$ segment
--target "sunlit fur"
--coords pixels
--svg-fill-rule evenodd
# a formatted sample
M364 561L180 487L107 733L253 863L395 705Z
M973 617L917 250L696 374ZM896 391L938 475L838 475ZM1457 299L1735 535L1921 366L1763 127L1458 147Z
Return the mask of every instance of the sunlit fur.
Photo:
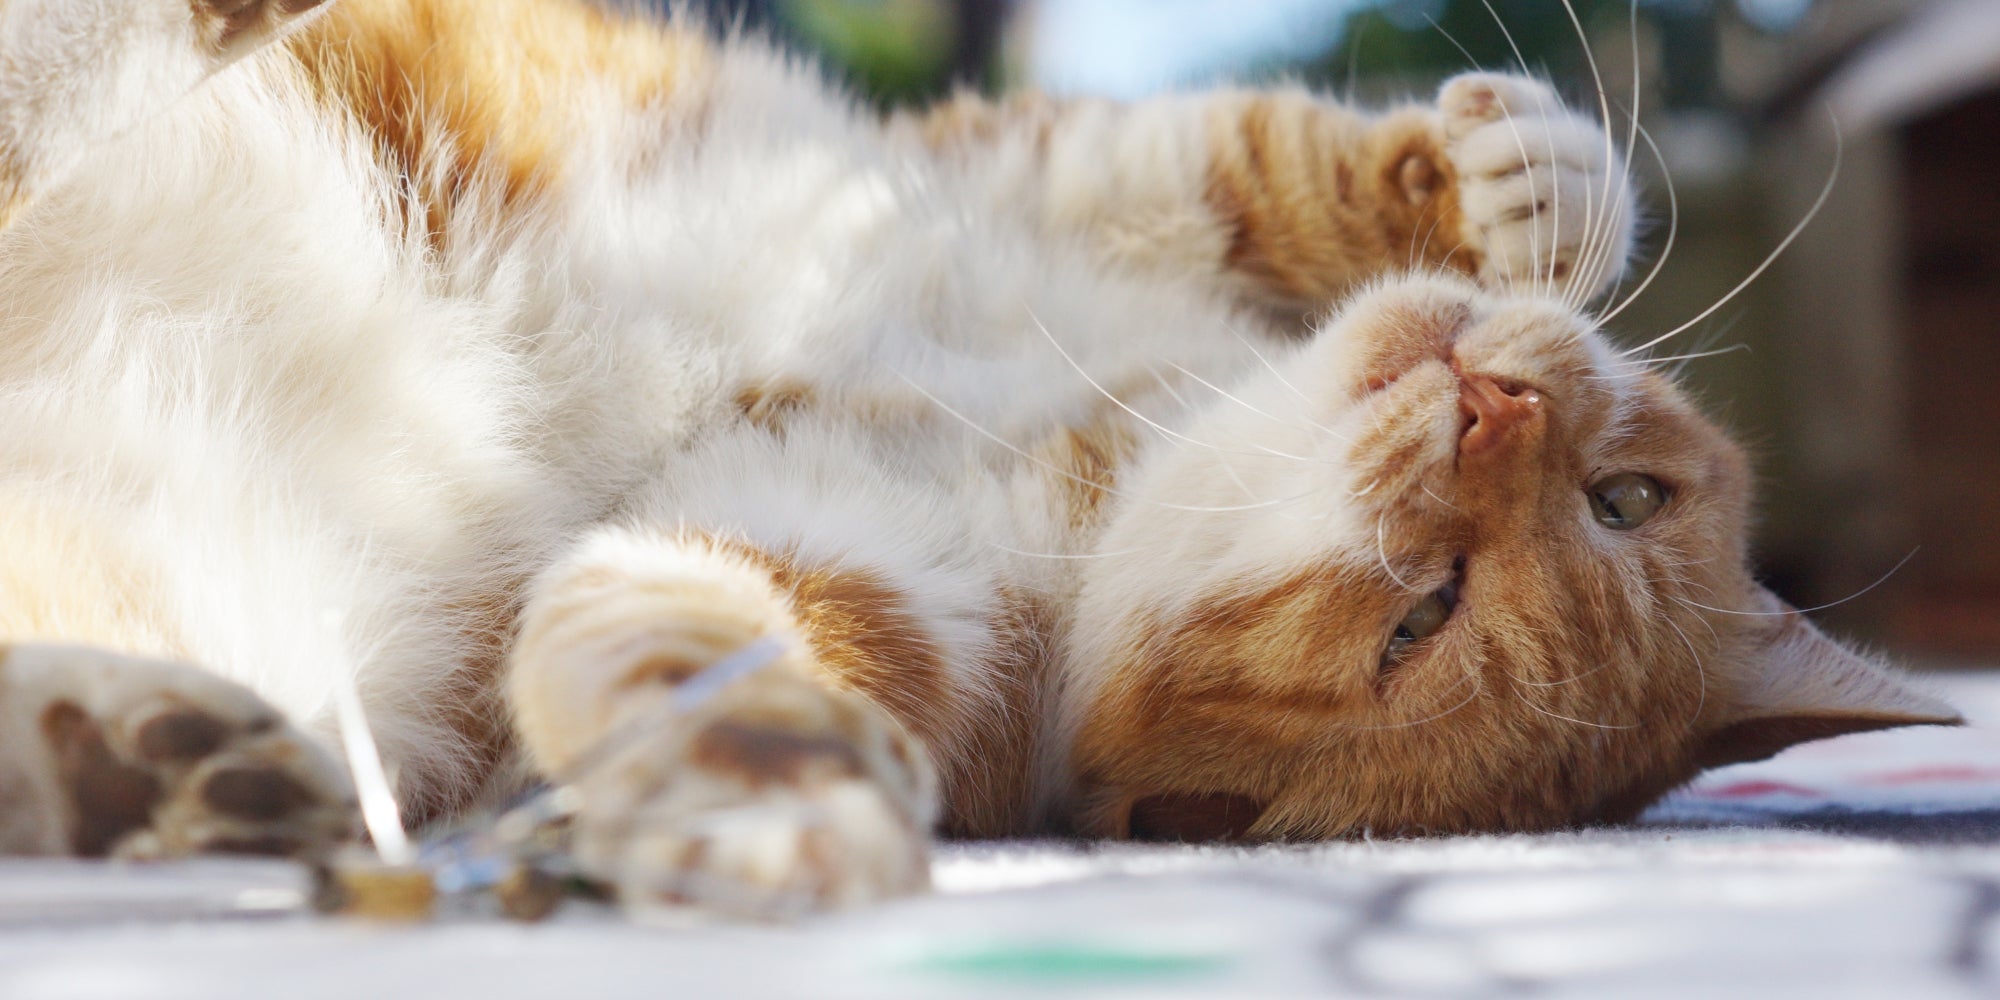
M1594 123L1524 78L1469 75L1432 103L1375 115L1296 90L1178 95L1132 104L967 98L884 122L767 46L599 12L571 0L358 0L237 5L184 0L0 0L0 526L0 640L163 656L242 682L321 737L341 678L354 673L406 799L427 816L463 807L518 742L534 764L564 767L708 663L767 634L799 644L656 757L583 819L623 868L692 863L646 824L823 772L887 790L849 811L854 900L922 883L904 842L934 815L958 834L1129 833L1139 802L1154 834L1220 800L1247 803L1251 837L1535 828L1626 817L1698 769L1840 732L1953 718L1786 610L1748 575L1749 472L1742 456L1658 371L1613 353L1580 308L1624 269L1634 217L1622 159ZM1652 474L1672 492L1659 518L1629 533L1596 522L1585 490L1615 472ZM1385 665L1396 622L1462 567L1461 600L1443 631ZM786 730L840 768L752 768L742 733ZM62 850L61 807L37 799L10 812L9 847ZM32 729L0 733L0 789L45 788ZM1505 387L1500 409L1467 426L1473 384Z

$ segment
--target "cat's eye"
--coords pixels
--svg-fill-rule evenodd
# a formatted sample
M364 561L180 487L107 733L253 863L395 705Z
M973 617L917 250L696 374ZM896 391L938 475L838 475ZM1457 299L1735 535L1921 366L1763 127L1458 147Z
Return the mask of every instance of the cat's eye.
M1397 625L1383 654L1383 665L1388 666L1402 659L1418 643L1439 631L1449 618L1458 601L1458 588L1453 582L1419 600Z
M1591 486L1587 492L1593 514L1600 523L1615 530L1632 530L1648 522L1664 508L1668 501L1667 491L1655 478L1635 473L1621 473L1601 480Z

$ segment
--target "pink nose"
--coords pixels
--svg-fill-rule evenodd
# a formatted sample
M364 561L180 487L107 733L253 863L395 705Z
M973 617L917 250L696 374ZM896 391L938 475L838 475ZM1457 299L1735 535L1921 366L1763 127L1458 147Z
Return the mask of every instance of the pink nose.
M1540 411L1542 400L1537 389L1484 374L1461 372L1459 407L1463 422L1459 447L1461 454L1480 454L1498 445L1525 423L1531 422Z

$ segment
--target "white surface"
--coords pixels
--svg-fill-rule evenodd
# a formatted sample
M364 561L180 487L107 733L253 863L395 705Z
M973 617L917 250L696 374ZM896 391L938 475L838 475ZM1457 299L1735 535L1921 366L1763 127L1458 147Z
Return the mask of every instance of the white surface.
M297 900L304 884L288 865L212 862L129 871L72 863L0 864L0 998L565 997L1136 995L1465 995L1802 997L1979 995L2000 987L1988 962L2000 933L2000 730L1977 725L1963 730L1909 730L1830 742L1710 775L1633 827L1560 834L1236 849L978 843L945 848L936 865L937 896L786 928L636 926L584 905L538 928L466 919L405 929L257 914ZM1941 685L1975 720L2000 718L2000 678L1968 677Z

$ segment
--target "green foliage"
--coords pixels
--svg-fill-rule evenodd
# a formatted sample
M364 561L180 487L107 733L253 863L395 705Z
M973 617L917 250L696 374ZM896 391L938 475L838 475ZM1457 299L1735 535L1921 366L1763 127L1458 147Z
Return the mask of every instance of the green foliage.
M830 64L845 71L857 91L883 105L920 102L943 92L949 80L956 28L950 7L942 0L784 0L778 11L789 29L823 54Z

